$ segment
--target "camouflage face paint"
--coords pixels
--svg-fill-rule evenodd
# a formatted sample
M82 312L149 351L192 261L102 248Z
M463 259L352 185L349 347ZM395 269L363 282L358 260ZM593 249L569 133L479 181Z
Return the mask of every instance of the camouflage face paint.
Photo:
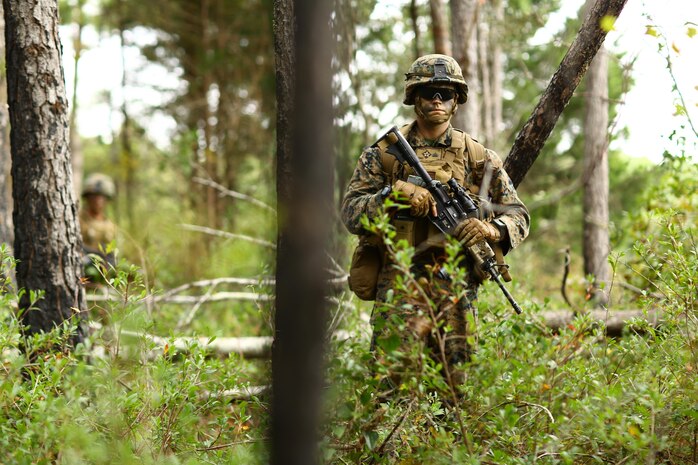
M437 99L431 100L427 100L417 96L415 99L415 111L418 117L426 122L434 125L438 125L449 121L456 111L457 105L454 99L443 101Z

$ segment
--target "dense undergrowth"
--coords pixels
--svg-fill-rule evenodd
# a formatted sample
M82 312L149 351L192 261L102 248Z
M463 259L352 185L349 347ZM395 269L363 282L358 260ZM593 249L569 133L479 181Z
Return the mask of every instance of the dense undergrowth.
M407 351L389 343L381 346L394 365L375 366L369 348L363 307L336 316L342 328L361 336L329 344L326 405L321 448L325 464L409 464L698 464L698 391L695 380L698 369L698 249L696 242L695 166L675 181L662 182L647 196L648 206L629 220L630 240L624 252L612 256L614 271L646 289L632 305L648 311L660 310L661 324L655 327L642 317L628 323L621 338L606 337L603 323L581 314L571 324L555 332L547 328L541 313L557 305L532 292L536 284L522 279L511 289L526 311L517 317L494 285L486 285L480 295L477 349L471 361L461 367L467 375L464 383L451 387L441 374L440 360L430 360L417 342ZM24 339L15 308L18 294L8 276L14 260L3 249L0 288L0 456L5 464L254 464L267 462L266 442L269 396L232 401L226 390L268 383L268 362L244 360L237 356L218 359L194 343L184 354L132 335L133 331L172 334L177 318L147 311L140 302L147 289L132 269L120 270L109 282L117 296L90 309L91 320L105 323L74 351L62 350L69 327ZM384 378L405 359L412 360L395 391L384 396ZM207 316L200 329L226 335L227 325ZM260 315L259 331L268 334L269 316Z
M668 209L652 213L652 233L637 241L629 253L616 257L613 265L643 276L653 285L637 303L647 312L659 310L662 322L653 326L650 315L627 322L621 338L606 337L604 324L583 313L559 331L549 330L541 314L549 305L524 298L525 315L516 316L494 286L487 286L479 304L481 317L476 354L464 367L466 382L452 387L441 375L441 361L428 358L421 343L408 346L387 343L379 345L390 361L377 366L363 344L347 340L333 352L331 371L332 385L329 420L325 438L325 457L329 463L464 464L648 464L698 464L698 388L695 380L698 367L698 256L693 209L677 210ZM404 370L399 385L384 397L386 381L400 366ZM410 257L396 243L396 257ZM379 221L375 227L390 235ZM405 360L409 360L411 371L404 371Z

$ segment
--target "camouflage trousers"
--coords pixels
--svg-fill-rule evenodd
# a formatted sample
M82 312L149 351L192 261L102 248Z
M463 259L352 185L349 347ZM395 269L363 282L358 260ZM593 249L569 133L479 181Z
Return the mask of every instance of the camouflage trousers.
M408 275L388 263L379 273L377 295L371 318L373 330L371 347L380 363L386 347L401 354L408 354L415 343L423 344L429 357L443 365L442 374L455 385L464 381L464 373L459 365L469 360L476 343L477 310L475 304L479 283L468 275L465 284L456 287L450 278L439 274L438 259L435 266L425 261L415 262ZM403 369L408 369L411 360L403 360Z

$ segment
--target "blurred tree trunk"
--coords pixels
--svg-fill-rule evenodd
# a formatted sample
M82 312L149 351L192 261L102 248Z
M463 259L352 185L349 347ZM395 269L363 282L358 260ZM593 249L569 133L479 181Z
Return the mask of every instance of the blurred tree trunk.
M119 164L121 168L122 182L123 189L116 198L116 202L121 205L127 219L127 223L131 228L135 227L134 211L133 204L135 196L135 176L136 156L133 150L131 138L131 131L132 125L127 103L126 92L128 81L128 76L126 62L126 43L125 39L126 21L126 17L122 7L123 0L118 0L120 17L119 28L119 33L122 68L121 84L122 98L121 111L123 120L119 137L120 143Z
M504 166L510 176L515 187L520 184L539 154L542 147L552 131L560 115L572 96L579 83L604 40L608 31L601 28L601 20L606 16L617 18L628 0L596 0L586 17L578 34L544 92L529 118L519 133L505 161Z
M479 14L479 4L477 0L450 0L452 37L453 44L452 48L453 56L461 66L465 80L469 87L468 102L459 106L458 111L452 121L454 127L464 130L478 139L481 130L480 121L480 100L481 88L478 71L478 43L477 26Z
M73 81L72 96L70 116L70 143L71 161L73 173L73 188L76 198L80 198L82 181L84 173L84 159L81 142L77 126L78 100L79 64L84 48L84 44L82 41L82 33L86 22L83 10L85 2L85 0L78 0L73 9L72 16L75 29L73 40L74 59L73 68Z
M203 132L204 147L204 167L205 176L214 182L219 183L218 170L218 150L213 144L213 135L214 129L212 123L211 94L214 81L212 74L213 67L205 65L202 71L202 79L203 83L202 94L204 99L201 103L202 109L201 127ZM206 223L210 227L218 230L220 226L218 202L218 193L214 187L205 187ZM202 0L200 7L202 47L205 52L211 51L211 22L209 18L211 8L208 0Z
M444 9L443 0L429 0L432 23L432 30L434 42L434 52L439 54L450 55L452 54L449 32L448 27L448 23Z
M584 132L583 209L584 214L583 229L583 251L585 275L593 275L591 295L595 304L604 306L608 301L608 290L611 274L608 259L610 251L609 222L609 208L608 203L609 193L608 138L609 111L608 92L608 57L603 45L590 65L586 78Z
M326 246L333 203L331 72L329 21L330 2L323 0L276 0L274 4L274 31L277 85L277 171L278 237L276 283L275 336L272 357L273 386L271 432L271 465L310 465L320 463L318 446L323 377L323 366L328 268ZM294 85L301 76L303 85Z
M503 141L500 135L504 127L503 118L503 87L504 79L503 52L500 38L504 36L503 30L505 26L504 21L504 4L503 0L496 0L493 5L493 19L491 23L489 39L488 58L487 58L490 70L491 81L490 86L492 105L492 118L491 125L493 133L493 139L487 141L489 146L495 149L499 154L504 147Z
M421 42L421 38L418 21L419 13L417 4L417 0L411 0L410 5L409 12L414 34L413 47L414 59L415 59L422 55Z
M7 108L7 83L5 71L5 35L4 18L2 4L0 4L0 57L2 57L2 72L0 72L0 244L5 242L11 249L14 240L12 220L12 214L13 204L12 199L11 158L9 136L9 116Z
M78 226L77 206L72 191L72 171L70 163L68 107L62 70L58 29L58 10L56 0L4 0L4 14L6 26L8 95L11 130L13 194L15 203L22 206L14 211L15 239L15 255L18 260L17 273L17 286L27 291L20 297L19 307L22 319L30 333L48 331L70 318L81 318L86 309L84 291L80 282L81 270L81 239ZM43 297L30 308L30 295L31 291L44 291ZM79 328L72 338L73 343L81 342L83 335Z
M478 22L477 30L478 44L478 54L479 74L481 82L481 112L480 116L481 122L480 142L489 147L495 141L495 136L493 123L494 101L494 91L491 71L491 62L489 48L491 38L489 26L486 22L482 20Z

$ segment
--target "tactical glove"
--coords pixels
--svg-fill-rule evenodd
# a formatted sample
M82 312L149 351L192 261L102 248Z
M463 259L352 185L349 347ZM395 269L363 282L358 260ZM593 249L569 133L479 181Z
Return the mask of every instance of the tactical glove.
M489 240L493 242L497 242L501 240L501 234L497 227L487 222L474 218L467 218L454 229L453 235L463 244L467 247L472 246L483 240Z
M393 186L393 190L402 193L403 196L407 198L410 204L411 208L410 212L412 216L423 217L431 213L433 216L437 216L436 204L430 192L426 189L411 183L400 180L397 180Z

